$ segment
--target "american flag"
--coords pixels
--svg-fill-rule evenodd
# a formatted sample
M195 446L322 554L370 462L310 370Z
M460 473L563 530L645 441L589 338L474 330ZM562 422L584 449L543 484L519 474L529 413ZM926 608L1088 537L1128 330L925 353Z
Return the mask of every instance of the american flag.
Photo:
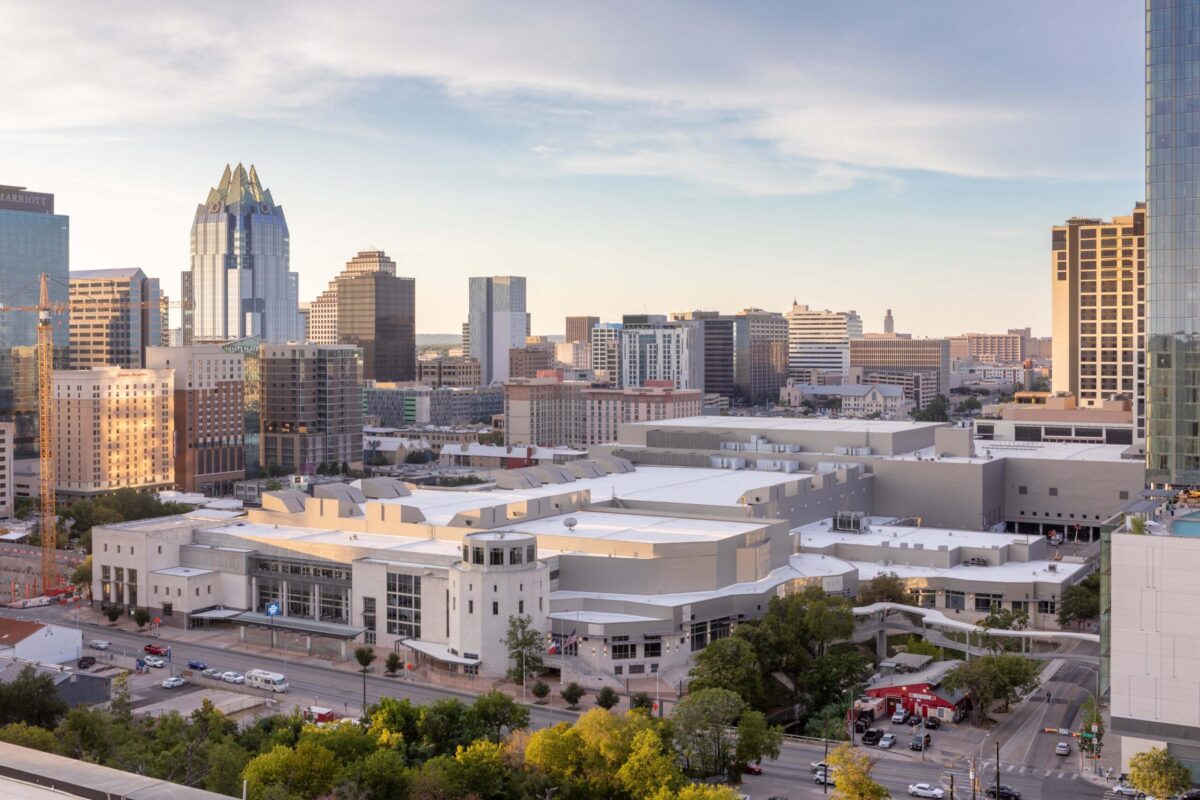
M548 649L548 654L557 654L563 651L567 648L577 643L578 639L577 633L574 629L570 635L560 641L556 640L552 641Z
M569 647L577 643L578 639L576 631L574 628L570 635L563 641L562 645L564 649Z

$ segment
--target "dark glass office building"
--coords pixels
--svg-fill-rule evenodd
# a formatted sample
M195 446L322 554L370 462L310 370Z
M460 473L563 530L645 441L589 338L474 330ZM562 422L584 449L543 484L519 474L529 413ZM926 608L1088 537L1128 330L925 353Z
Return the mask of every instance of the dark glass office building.
M1193 0L1147 0L1146 74L1147 312L1147 480L1155 484L1200 485L1200 5Z
M359 252L336 279L337 315L337 330L339 343L356 345L362 349L363 379L388 382L416 380L415 313L415 279L396 276L394 263L381 251Z
M0 185L0 306L37 305L39 298L39 275L48 273L51 302L67 304L69 289L69 218L54 212L54 195L28 191L21 187ZM15 311L0 313L0 421L15 423L15 455L18 459L37 455L37 391L36 352L38 316L36 312ZM69 338L68 315L64 313L54 316L55 365L65 366Z

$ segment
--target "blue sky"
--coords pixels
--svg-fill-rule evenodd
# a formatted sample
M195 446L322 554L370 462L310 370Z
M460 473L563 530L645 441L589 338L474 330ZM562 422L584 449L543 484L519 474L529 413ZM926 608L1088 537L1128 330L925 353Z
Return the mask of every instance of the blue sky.
M563 316L760 307L783 311L792 301L860 312L869 330L880 330L884 308L893 307L899 329L929 336L1027 325L1049 334L1048 228L1067 217L1124 214L1142 197L1142 9L1125 1L669 3L258 3L247 5L113 3L0 3L0 182L55 192L59 209L71 215L73 267L137 266L161 278L172 295L187 261L190 218L227 162L253 163L287 214L302 300L315 296L358 248L382 247L417 281L419 332L455 332L465 318L468 275L526 274L535 333L560 333Z

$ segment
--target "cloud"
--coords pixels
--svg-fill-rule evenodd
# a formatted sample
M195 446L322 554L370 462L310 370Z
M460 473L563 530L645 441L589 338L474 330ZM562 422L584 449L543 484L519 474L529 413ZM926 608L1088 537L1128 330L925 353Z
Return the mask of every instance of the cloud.
M744 195L832 193L872 179L891 182L912 170L976 177L1106 177L1122 168L1107 157L1101 108L1073 108L1048 86L1022 92L989 72L996 66L970 52L946 53L949 63L921 52L954 46L910 31L909 44L897 45L896 24L922 25L910 8L822 18L813 6L789 21L754 12L768 7L655 4L357 4L352 11L326 3L263 2L221 14L208 5L117 2L99 12L90 2L34 3L0 0L0 50L22 55L5 60L0 88L0 133L11 135L93 130L101 136L155 125L188 126L232 120L289 120L323 128L337 109L382 83L404 80L439 87L447 101L498 124L528 130L532 143L518 150L564 173L668 178ZM1055 27L1043 18L1015 34L1016 48L1059 43L1038 29ZM996 34L967 28L985 21L976 16L956 31L998 48ZM1017 65L1031 82L1044 64Z

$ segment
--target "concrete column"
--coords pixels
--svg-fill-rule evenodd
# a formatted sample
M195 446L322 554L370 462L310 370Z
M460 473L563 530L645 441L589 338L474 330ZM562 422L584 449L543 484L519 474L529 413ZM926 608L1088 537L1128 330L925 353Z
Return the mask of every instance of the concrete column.
M886 628L881 628L876 634L876 655L878 660L883 662L887 657L887 633Z
M252 610L257 610L258 598L258 581L257 577L252 576L250 582L250 599L249 604Z
M312 651L312 635L305 635L306 653L311 655Z
M288 604L287 600L289 592L289 582L286 580L280 580L280 614L286 618L288 615Z
M246 639L246 633L247 625L239 625L239 640L244 642Z
M313 584L311 587L311 606L313 618L315 620L320 620L320 593L318 584Z
M340 639L340 656L342 660L347 660L347 641L344 639Z

